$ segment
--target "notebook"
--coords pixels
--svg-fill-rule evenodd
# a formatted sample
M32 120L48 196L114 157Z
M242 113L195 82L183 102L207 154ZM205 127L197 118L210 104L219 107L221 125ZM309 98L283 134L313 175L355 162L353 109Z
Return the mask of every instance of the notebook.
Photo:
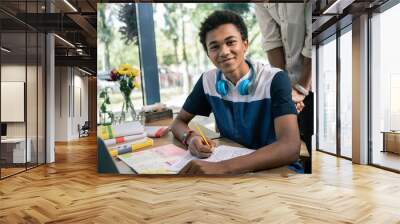
M121 155L117 156L138 174L176 174L188 163L192 160L198 160L199 158L191 155L189 151L178 147L173 144L169 144L145 150ZM254 150L244 148L222 145L215 148L212 154L209 158L201 160L216 162L226 160L254 152Z
M238 147L229 146L223 145L219 145L221 146L216 147L213 152L211 156L205 159L201 159L202 160L212 162L217 162L226 160L245 155L249 154L255 151L250 149ZM196 157L190 154L190 152L186 151L185 155L180 160L173 164L170 168L170 170L176 173L177 173L187 164L192 160L196 160L200 159Z
M146 150L131 153L127 153L122 155L118 155L118 158L124 162L130 167L138 174L172 174L177 173L170 169L172 165L184 157L187 151L173 144L164 145L156 147Z

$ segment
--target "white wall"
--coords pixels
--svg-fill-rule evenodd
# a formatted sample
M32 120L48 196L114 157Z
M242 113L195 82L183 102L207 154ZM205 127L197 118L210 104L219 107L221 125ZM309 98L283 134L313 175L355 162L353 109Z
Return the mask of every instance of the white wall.
M55 70L55 141L68 141L68 116L69 118L68 109L68 102L69 98L68 94L69 92L68 87L69 83L68 68L66 67L56 67Z
M82 75L85 75L75 68L69 67L56 67L56 80L55 87L56 85L55 98L55 121L56 128L55 137L55 141L68 141L78 138L78 124L83 125L88 119L88 78Z
M44 93L45 93L43 80L44 76L41 65L37 67L29 65L26 68L25 64L15 64L4 64L1 66L2 82L5 81L13 82L17 81L26 83L26 106L22 107L22 113L26 113L27 117L26 121L20 122L7 122L7 137L12 138L24 138L25 134L30 141L31 154L33 163L38 158L40 163L44 163L44 153L45 148L44 135L45 134L44 127L45 123L44 116ZM13 113L11 107L1 107L2 112ZM7 96L2 95L2 98ZM26 76L28 80L25 80Z
M54 36L51 32L46 35L46 60L45 58L46 64L46 77L45 81L46 85L46 146L46 163L50 163L55 162L55 41ZM46 8L48 8L50 12L54 12L54 5L50 1L46 1Z
M23 65L14 64L12 65L2 65L1 68L1 80L4 81L18 81L25 82L25 77L26 71L25 64ZM7 123L7 136L10 137L25 137L25 123L23 122L9 122L11 123ZM7 108L1 108L1 110L7 110Z
M78 138L79 133L78 132L78 124L83 125L85 121L88 121L88 78L84 76L81 76L84 74L80 72L81 71L75 69L74 72L74 82L73 84L74 88L71 88L74 90L72 98L74 99L74 100L73 104L71 101L71 105L74 105L71 111L72 111L71 117L72 115L71 125L72 129L70 134L71 134L73 138Z

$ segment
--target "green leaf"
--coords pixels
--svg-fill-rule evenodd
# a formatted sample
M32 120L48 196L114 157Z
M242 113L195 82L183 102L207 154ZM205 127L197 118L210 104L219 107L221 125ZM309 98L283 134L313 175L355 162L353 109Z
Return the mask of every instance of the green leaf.
M99 95L100 98L106 98L104 97L108 94L104 91L106 90L102 90Z
M109 105L110 103L111 105L109 97L107 97L104 102L104 103Z
M105 113L107 109L105 104L103 103L100 108L101 112L104 113Z

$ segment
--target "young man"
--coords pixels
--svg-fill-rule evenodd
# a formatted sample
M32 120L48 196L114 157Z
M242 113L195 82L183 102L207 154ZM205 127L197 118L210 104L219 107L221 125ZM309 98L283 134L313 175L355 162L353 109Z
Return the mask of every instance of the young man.
M291 99L291 86L287 74L279 69L245 60L245 54L248 48L248 42L247 29L242 18L233 12L227 11L215 11L203 22L199 32L201 42L209 58L217 68L202 74L172 125L172 131L177 139L183 142L193 155L203 158L210 156L213 147L208 146L197 133L189 129L188 124L195 115L208 116L213 111L221 136L232 140L248 148L257 149L254 153L236 158L215 163L197 160L191 162L182 169L181 174L223 174L242 173L268 169L290 164L298 159L300 146L296 109ZM208 140L214 147L215 142Z

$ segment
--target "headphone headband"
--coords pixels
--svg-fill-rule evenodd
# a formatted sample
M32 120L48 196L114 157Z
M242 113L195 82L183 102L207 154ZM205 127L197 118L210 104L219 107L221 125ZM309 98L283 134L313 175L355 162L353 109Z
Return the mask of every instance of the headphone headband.
M245 59L245 61L248 65L250 70L250 74L249 78L246 79L239 82L238 87L238 91L240 95L246 95L251 94L249 93L253 91L253 84L256 76L254 68L252 64L249 60ZM217 76L216 83L215 87L217 92L222 96L227 96L229 87L227 81L222 79L222 72L219 68L217 71Z

